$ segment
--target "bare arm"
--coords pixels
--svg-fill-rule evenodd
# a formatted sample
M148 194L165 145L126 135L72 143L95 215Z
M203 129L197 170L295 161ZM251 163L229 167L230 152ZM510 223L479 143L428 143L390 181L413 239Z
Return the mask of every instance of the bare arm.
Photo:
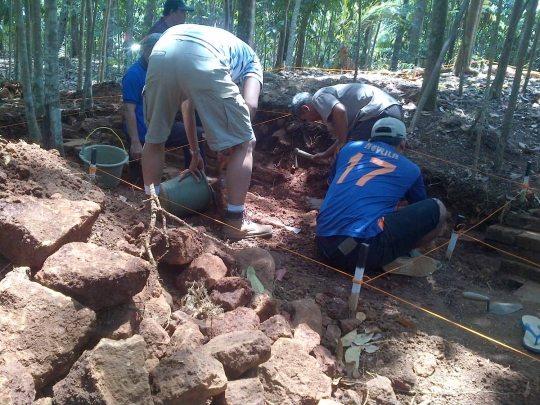
M182 103L181 110L185 128L192 156L192 160L190 164L189 170L198 182L201 176L199 169L203 167L203 161L200 155L196 126L195 109L192 101L189 99Z
M244 80L243 91L243 97L249 109L250 115L250 120L253 121L257 112L259 95L260 95L261 83L254 77L249 76Z
M333 128L333 135L337 138L330 148L329 148L324 152L316 154L313 159L318 160L327 159L336 155L343 146L347 143L348 137L348 123L347 112L345 106L341 103L337 103L333 108L331 114L331 120Z
M129 136L131 141L130 154L130 159L140 159L142 152L142 146L139 137L137 125L137 119L135 111L136 109L136 105L131 103L124 103L123 106L124 119Z

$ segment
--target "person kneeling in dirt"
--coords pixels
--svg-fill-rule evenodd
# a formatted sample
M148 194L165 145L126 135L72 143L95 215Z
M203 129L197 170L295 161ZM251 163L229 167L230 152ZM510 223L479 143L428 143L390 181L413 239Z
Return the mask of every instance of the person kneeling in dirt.
M215 151L230 152L226 175L228 203L222 232L225 238L238 239L249 237L272 237L272 226L251 223L244 214L244 205L250 181L253 162L252 152L255 146L255 137L251 123L256 114L259 96L263 81L262 68L258 57L248 45L229 32L218 28L189 24L174 26L167 30L155 46L150 58L147 79L144 94L145 118L149 124L145 143L142 154L142 161L145 189L149 193L149 186L153 183L158 194L164 165L164 146L168 136L168 128L180 106L193 158L189 170L196 179L200 179L199 169L203 167L195 129L195 109L199 112L209 147ZM237 86L235 82L241 82L242 90Z
M414 261L409 255L412 250L426 245L439 235L447 218L447 212L442 202L437 199L427 198L421 171L416 165L402 155L406 144L406 129L404 123L397 118L385 117L374 124L370 141L350 141L340 151L329 177L330 186L317 219L316 242L320 251L331 265L354 274L362 242L370 245L365 269L385 267L386 269L409 264L395 273L418 276L429 274L435 270L435 261L426 257ZM410 204L400 210L395 210L403 198Z
M148 65L148 60L154 46L162 35L157 33L148 36L141 41L141 56L127 71L122 80L123 107L124 113L124 129L127 135L127 143L129 150L130 157L129 168L129 177L131 182L135 184L142 181L142 172L140 160L147 131L147 127L144 120L143 109L143 99L142 92L145 84ZM174 122L171 128L169 136L164 146L168 148L175 148L183 146L183 150L186 169L190 164L192 160L186 132L183 122ZM197 128L197 138L199 142L202 141L202 131ZM205 162L204 147L200 147L201 155Z
M341 147L345 145L348 140L366 140L370 138L373 125L379 120L386 117L392 117L402 120L403 116L402 107L398 101L385 92L369 84L352 83L330 86L321 88L314 94L305 92L296 94L291 104L291 110L293 117L303 120L312 121L322 120L336 140L332 146L324 152L315 154L313 160L323 160L335 156Z

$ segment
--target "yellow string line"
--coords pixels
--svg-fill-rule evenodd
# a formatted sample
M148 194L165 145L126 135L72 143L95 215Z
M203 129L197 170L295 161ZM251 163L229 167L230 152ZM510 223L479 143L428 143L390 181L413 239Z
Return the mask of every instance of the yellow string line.
M490 177L494 178L518 185L524 189L529 189L533 191L539 191L539 189L532 187L528 184L521 183L514 180L491 174L477 169L476 171ZM438 160L446 163L452 165L467 169L472 171L472 168L468 166L454 162L451 162L444 159L411 149L407 148L406 150L420 155ZM291 116L291 113L253 125L256 126ZM0 127L0 129L5 128L12 126L25 125L27 122L22 122L20 123L12 124ZM68 114L62 116L67 116L80 114L80 112L76 113ZM187 146L189 145L187 143L186 145L172 149L173 150ZM324 125L321 121L315 121L319 124ZM41 122L41 119L37 120Z
M376 287L371 285L367 284L367 287L375 290L415 308L432 316L447 322L462 329L487 340L499 345L516 353L520 354L539 363L540 363L540 359L537 358L525 352L512 347L498 340L453 321L443 316L422 307L399 297Z
M534 188L517 181L488 173L480 170L476 169L476 171L485 175L491 177L508 182L515 184L523 188L527 188L533 190L538 191L539 189ZM437 157L429 155L428 154L411 149L407 149L405 150L427 157L431 158L453 165L463 168L468 169L472 171L472 168L463 164L448 161L442 158Z
M525 352L521 351L493 338L457 323L441 315L426 309L420 306L388 292L369 284L375 279L380 277L382 275L379 275L373 278L364 275L365 281L360 282L364 285L399 301L428 314L432 316L447 322L462 329L501 346L531 359L540 363L540 360ZM330 269L354 279L354 277L350 274L304 255L286 248L280 244L274 245L285 251L286 251ZM206 218L223 225L230 226L214 218L198 212L175 202L159 197L165 200L172 203L187 209ZM133 187L142 191L142 188L136 186L122 179L107 173L109 175ZM504 208L508 203L499 209L500 210ZM444 245L448 244L450 242L446 242ZM98 166L97 170L101 170Z
M540 263L534 262L525 258L504 250L496 247L485 242L470 235L465 234L464 236L475 241L480 243L495 250L525 262L534 266L535 267L540 268Z
M465 234L485 222L500 211L504 209L513 201L519 196L519 193L504 205L492 213L481 221L471 227L465 231L461 232L460 235ZM449 244L449 241L448 241L430 250L424 254L418 257L412 258L408 263L412 263L424 256L426 256ZM382 273L372 278L370 282L387 274L392 273L404 267L406 264L395 268Z

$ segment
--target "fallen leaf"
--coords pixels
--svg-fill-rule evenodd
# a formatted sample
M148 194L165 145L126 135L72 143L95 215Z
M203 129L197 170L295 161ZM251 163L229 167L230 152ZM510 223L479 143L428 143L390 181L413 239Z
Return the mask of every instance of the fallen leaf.
M365 345L363 346L362 346L364 351L366 351L368 353L373 353L379 350L379 347L374 345Z
M357 312L355 318L360 321L363 322L366 318L366 314L362 312Z
M398 317L395 321L403 325L412 329L416 329L417 327L414 323L409 321L406 319L402 317Z
M525 149L527 149L527 145L521 142L518 143L520 148Z
M355 329L347 334L341 338L341 340L343 347L346 347L351 346L352 342L356 339L357 334L357 330Z
M365 329L365 333L368 334L372 333L383 332L376 326L370 326L366 328Z
M276 270L275 275L275 279L278 281L282 281L282 280L284 276L287 272L287 269L283 268L282 269Z
M529 382L527 382L527 385L525 390L523 394L523 395L526 399L530 394L531 391L530 388Z
M342 363L343 361L343 345L342 340L341 338L337 338L338 342L336 352L336 359L338 363Z
M372 337L373 337L373 333L368 333L370 334L358 334L354 340L354 344L357 345L364 345L370 341L371 341Z
M342 377L337 377L339 378L334 378L332 381L332 385L334 386L338 386L342 379Z
M343 377L340 382L341 382L342 385L351 386L353 386L357 384L358 382L356 380Z
M359 360L362 349L362 347L360 346L350 346L345 353L345 364L350 366L353 361L355 364L355 370L358 369L359 365Z
M253 292L257 293L261 293L264 292L264 287L263 285L257 277L256 274L255 269L251 266L249 266L246 273L247 277L250 282L252 286Z
M396 379L390 379L393 387L401 391L409 392L411 388L406 384Z
M515 173L511 173L510 176L510 178L514 180L522 177L522 175L520 174Z

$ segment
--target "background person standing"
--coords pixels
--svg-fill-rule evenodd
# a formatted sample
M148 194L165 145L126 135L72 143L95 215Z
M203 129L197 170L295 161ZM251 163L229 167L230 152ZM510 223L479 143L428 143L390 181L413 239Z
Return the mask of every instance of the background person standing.
M194 8L187 6L183 0L167 0L164 5L163 16L152 26L147 34L147 36L154 33L164 33L168 29L173 26L180 24L184 24L186 20L186 11L194 11Z

